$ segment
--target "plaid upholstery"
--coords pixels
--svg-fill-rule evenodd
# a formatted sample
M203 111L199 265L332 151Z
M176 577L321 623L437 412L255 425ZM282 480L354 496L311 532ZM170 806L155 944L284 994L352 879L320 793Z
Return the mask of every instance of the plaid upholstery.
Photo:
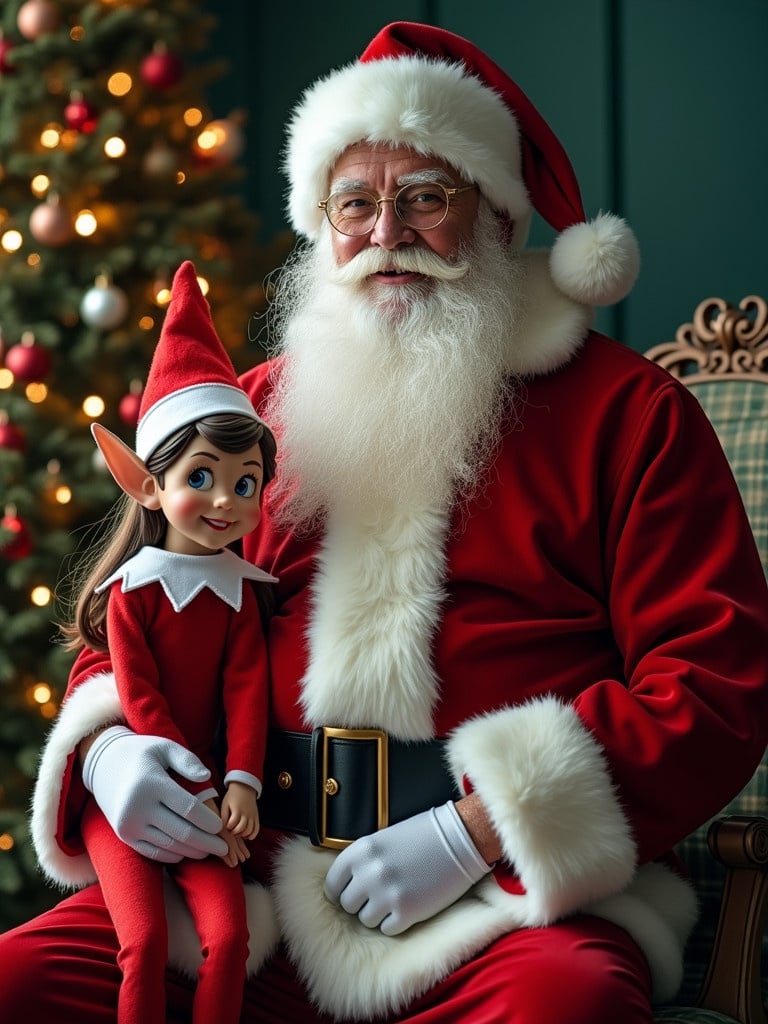
M713 1011L697 1008L687 1008L677 1009L671 1008L657 1012L655 1019L660 1024L733 1024L732 1018Z
M768 573L768 385L759 381L714 378L711 382L694 383L690 387L715 427L740 489L764 566ZM690 870L699 894L701 917L686 951L685 981L677 1001L682 1006L693 1002L702 982L717 920L724 869L709 853L706 840L708 822L678 846L678 851ZM725 813L768 816L768 758L764 757L750 783L725 809ZM658 1012L657 1021L692 1024L730 1020L722 1015L699 1009L670 1009ZM768 942L764 938L762 976L764 996L768 997Z

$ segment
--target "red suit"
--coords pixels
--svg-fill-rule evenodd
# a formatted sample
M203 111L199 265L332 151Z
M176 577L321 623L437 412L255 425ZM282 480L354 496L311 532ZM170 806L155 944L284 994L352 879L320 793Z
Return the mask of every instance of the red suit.
M222 792L212 751L223 710L227 721L226 782L235 779L261 791L267 712L267 670L256 595L247 581L259 572L228 551L208 556L181 555L146 546L97 589L110 588L106 627L115 680L126 723L134 732L168 738L194 752L212 770L212 781L190 786L202 799ZM122 1022L165 1022L164 966L168 955L163 866L140 855L118 838L93 799L87 801L80 827L88 856L95 867L120 943L118 962L123 974L117 1019ZM193 917L205 956L198 972L194 1021L239 1021L248 945L248 933L240 872L214 856L200 861L185 858L170 870Z
M269 634L272 724L305 732L320 724L382 728L399 740L447 736L451 769L458 784L480 794L503 844L504 856L492 874L446 911L393 939L367 928L323 897L322 882L334 854L293 836L274 852L271 882L280 932L315 1003L337 1017L398 1016L456 976L459 964L479 963L528 928L598 917L627 929L647 957L656 997L670 997L680 980L682 947L695 913L694 896L667 856L676 842L714 813L747 781L765 748L768 707L765 668L768 616L766 581L731 474L709 422L687 390L638 354L586 329L587 311L543 289L540 258L525 257L532 299L509 343L509 369L520 381L494 458L477 492L450 507L409 507L365 525L330 518L323 537L285 536L266 518L257 536L246 540L246 556L280 578ZM76 877L83 854L77 837L80 785L70 752L94 719L63 716L48 756L66 771L36 826L52 843L61 877ZM105 660L84 658L74 676L72 702L90 689L102 720L119 715L119 698L92 672L109 668ZM268 368L259 367L244 378L257 410L269 389Z

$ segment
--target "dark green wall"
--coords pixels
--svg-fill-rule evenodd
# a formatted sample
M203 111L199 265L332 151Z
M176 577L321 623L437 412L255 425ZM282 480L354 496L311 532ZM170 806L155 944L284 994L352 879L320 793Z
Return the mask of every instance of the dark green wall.
M393 19L432 22L471 38L504 67L532 99L565 144L577 173L588 213L609 208L627 217L640 240L644 268L634 292L621 306L599 313L599 326L641 350L669 337L702 298L717 294L735 301L750 293L768 294L768 268L764 244L768 215L768 132L765 127L768 102L768 0L506 0L446 0L430 2L317 4L302 0L282 4L232 0L217 5L207 4L220 20L212 42L216 51L230 58L231 72L213 96L219 116L238 106L248 109L247 177L243 187L249 205L262 217L265 240L285 226L280 156L284 119L303 88L317 76L356 57L379 28ZM532 241L545 245L551 235L545 225L537 226Z

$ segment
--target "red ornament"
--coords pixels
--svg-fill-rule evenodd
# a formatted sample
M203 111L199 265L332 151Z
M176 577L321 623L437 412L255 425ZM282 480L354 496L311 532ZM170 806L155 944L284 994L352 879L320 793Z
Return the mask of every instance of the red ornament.
M130 392L121 399L118 408L119 415L124 422L130 426L135 426L138 424L142 393Z
M28 0L18 9L17 20L17 25L20 32L26 39L34 40L43 35L53 33L58 29L60 22L60 15L59 8L49 0Z
M159 49L146 56L140 65L140 74L145 83L157 91L162 91L172 87L180 80L184 72L184 66L181 60L175 55L163 49Z
M6 513L0 521L2 529L10 532L12 536L6 540L0 539L0 556L10 561L22 560L32 552L32 541L27 526L16 514Z
M22 453L26 450L26 436L23 431L5 418L0 418L0 449L16 451Z
M19 381L26 383L42 381L51 369L51 356L47 349L35 343L32 335L24 335L20 343L11 347L6 354L5 365Z
M14 44L4 38L0 38L0 75L5 74L11 74L15 72L16 68L14 64L7 61L7 56L14 47Z
M63 246L73 238L73 227L70 215L66 208L53 199L49 199L34 208L30 216L29 223L30 232L37 241L52 247Z
M97 113L94 107L78 96L73 96L69 103L64 110L64 119L68 127L84 134L88 134L94 131L97 125Z

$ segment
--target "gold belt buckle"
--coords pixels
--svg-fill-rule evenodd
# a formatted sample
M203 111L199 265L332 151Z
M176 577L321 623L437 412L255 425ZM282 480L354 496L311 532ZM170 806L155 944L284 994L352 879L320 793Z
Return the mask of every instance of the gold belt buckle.
M377 830L387 827L389 822L388 761L388 737L384 731L376 729L349 729L334 727L321 727L322 737L322 790L320 796L321 807L319 845L326 848L340 850L351 844L353 840L327 836L328 800L337 790L334 785L334 781L329 776L329 739L376 740L377 774Z

